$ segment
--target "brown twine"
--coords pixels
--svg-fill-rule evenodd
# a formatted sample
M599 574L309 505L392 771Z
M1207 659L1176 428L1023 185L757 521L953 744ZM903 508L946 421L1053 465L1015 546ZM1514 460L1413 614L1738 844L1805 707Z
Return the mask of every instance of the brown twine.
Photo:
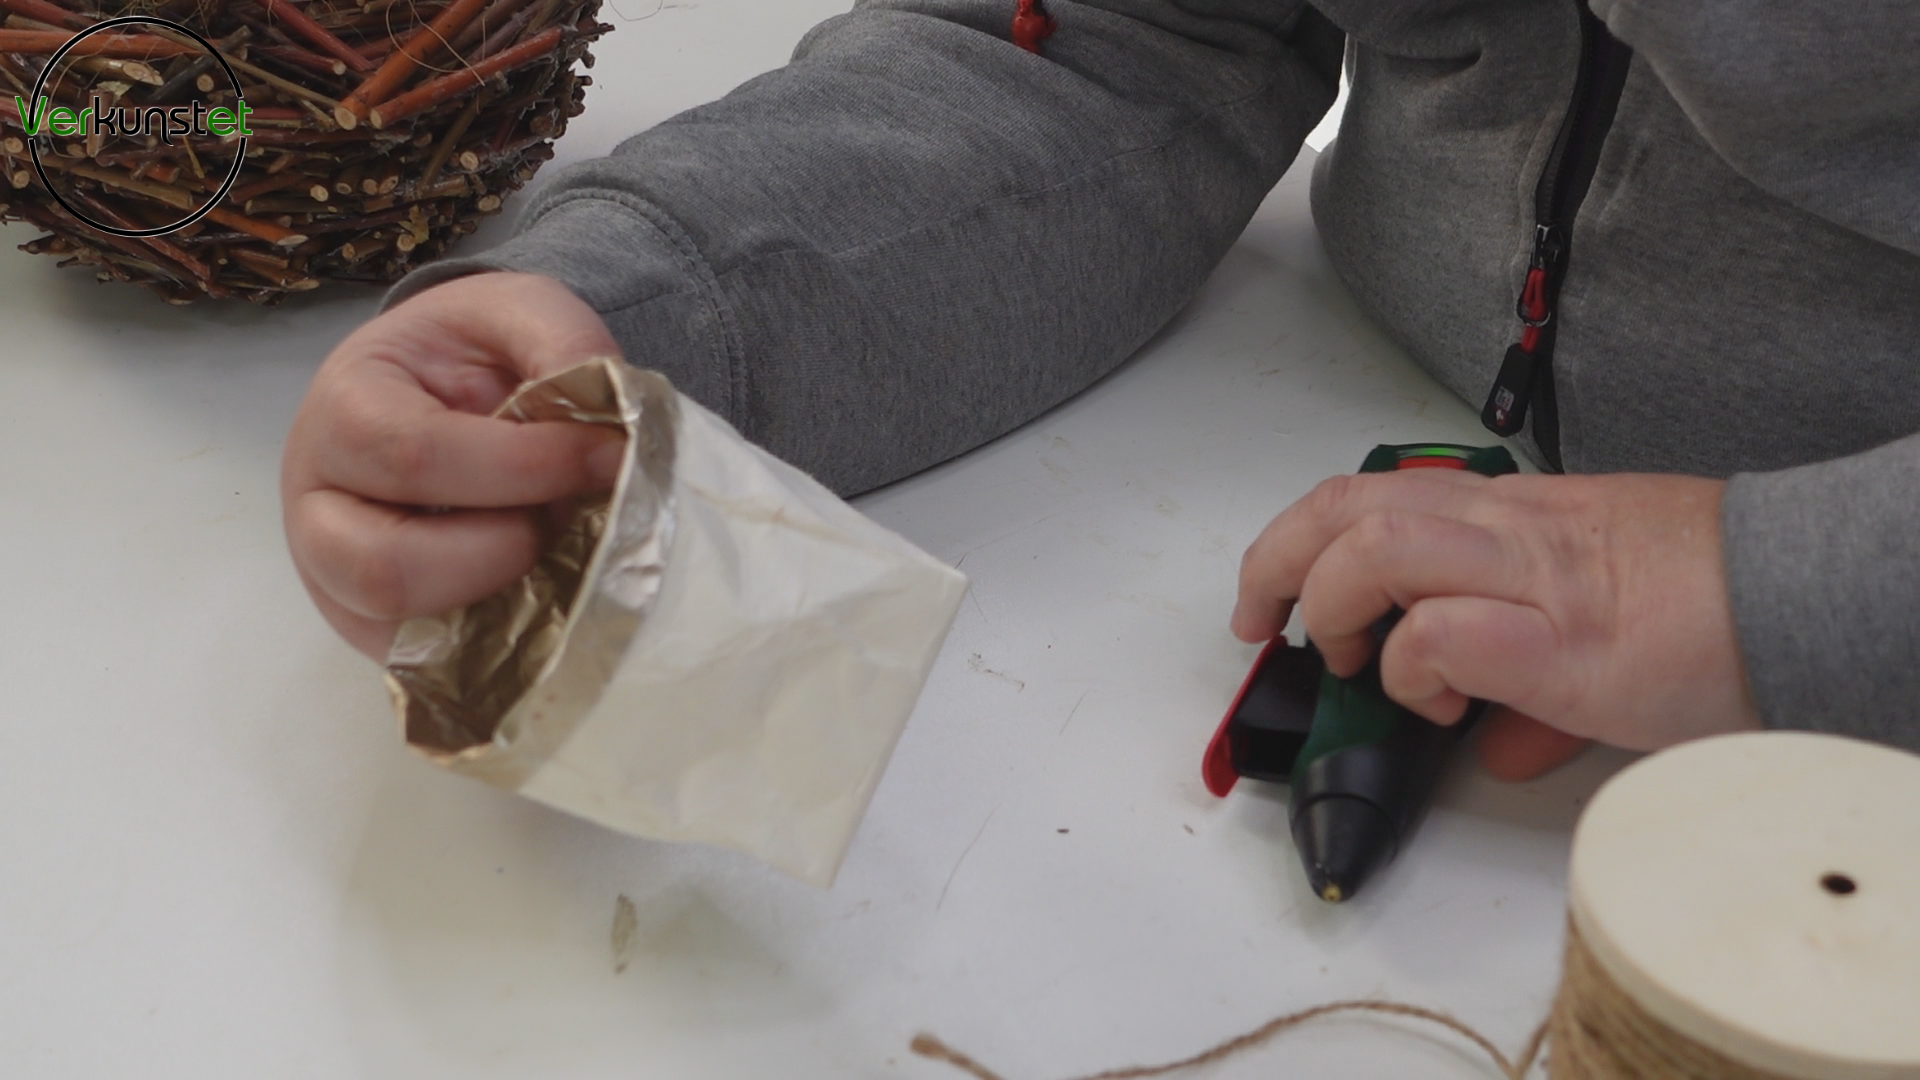
M1562 981L1548 1020L1537 1028L1518 1059L1509 1059L1483 1034L1444 1012L1376 999L1337 1001L1287 1014L1189 1057L1160 1065L1123 1067L1084 1076L1076 1080L1143 1080L1217 1062L1252 1049L1280 1033L1319 1017L1342 1012L1363 1012L1407 1017L1443 1026L1478 1045L1507 1080L1524 1080L1550 1039L1553 1053L1545 1065L1551 1080L1790 1080L1794 1078L1739 1063L1684 1036L1648 1013L1605 974L1578 932L1569 923ZM1001 1075L930 1034L921 1033L910 1044L914 1054L946 1063L981 1080L1005 1080Z
M1123 1067L1089 1075L1076 1080L1142 1080L1217 1062L1256 1047L1281 1032L1326 1015L1343 1012L1364 1012L1412 1018L1443 1026L1470 1040L1489 1056L1507 1080L1522 1080L1535 1061L1546 1031L1546 1024L1537 1029L1518 1061L1510 1060L1488 1039L1472 1027L1443 1012L1405 1004L1375 1000L1348 1000L1324 1004L1278 1017L1254 1029L1187 1058L1159 1065ZM960 1051L953 1049L931 1034L921 1033L909 1045L915 1054L944 1062L983 1080L1000 1080L1004 1078Z
M435 38L460 62L458 67L444 68L422 59L414 61L416 66L437 74L447 74L472 68L472 63L452 47L451 41L437 31L432 31ZM431 18L422 15L416 0L407 0L407 7L414 17L415 25L408 33L409 38L420 29L431 30ZM394 44L397 50L402 43L393 25L393 4L383 9L384 21L390 43ZM482 18L487 14L483 12L477 17Z
M1554 1052L1551 1075L1554 1080L1787 1080L1791 1077L1739 1063L1684 1036L1647 1012L1604 972L1576 928L1569 923L1562 984L1548 1023Z

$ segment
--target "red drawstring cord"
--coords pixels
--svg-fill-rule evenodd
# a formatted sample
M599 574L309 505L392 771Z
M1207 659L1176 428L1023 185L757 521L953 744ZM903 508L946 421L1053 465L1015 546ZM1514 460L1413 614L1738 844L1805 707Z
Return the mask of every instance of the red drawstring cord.
M1041 53L1041 43L1053 34L1058 26L1056 20L1047 14L1042 0L1017 0L1017 6L1012 25L1012 40L1018 47L1035 54Z

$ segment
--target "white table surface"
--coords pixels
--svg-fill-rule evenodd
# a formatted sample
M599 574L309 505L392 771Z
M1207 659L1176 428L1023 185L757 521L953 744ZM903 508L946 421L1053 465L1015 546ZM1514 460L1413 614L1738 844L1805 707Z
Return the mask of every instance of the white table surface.
M323 290L271 311L210 304L181 309L10 249L35 234L22 225L0 230L0 1075L27 1078L931 1078L960 1075L906 1053L914 1032L930 1029L1018 1080L1042 1080L1182 1056L1280 1013L1335 997L1376 995L1449 1009L1514 1049L1543 1014L1557 976L1569 832L1582 801L1624 756L1594 752L1538 785L1498 785L1463 762L1409 854L1349 905L1324 906L1306 890L1285 831L1284 790L1206 794L1198 759L1254 652L1225 631L1239 552L1274 512L1381 441L1486 440L1472 413L1412 366L1350 302L1322 257L1306 210L1305 160L1277 189L1191 309L1120 373L1018 433L859 505L972 576L968 598L836 886L816 891L731 853L636 841L434 769L402 748L375 668L334 639L300 591L283 547L275 481L283 434L313 369L330 345L373 311L374 292ZM732 0L660 6L621 0L588 103L558 155L572 161L780 62L803 31L845 0ZM1197 1076L1481 1077L1489 1072L1461 1043L1390 1023L1336 1018ZM609 928L621 894L639 914L625 971L616 973Z

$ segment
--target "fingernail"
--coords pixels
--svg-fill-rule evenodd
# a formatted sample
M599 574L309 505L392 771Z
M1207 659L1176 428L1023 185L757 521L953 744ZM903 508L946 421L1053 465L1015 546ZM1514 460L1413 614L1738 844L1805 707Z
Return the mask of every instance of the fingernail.
M617 480L626 456L626 448L624 440L610 442L590 452L586 460L586 464L590 477L598 484L612 486Z

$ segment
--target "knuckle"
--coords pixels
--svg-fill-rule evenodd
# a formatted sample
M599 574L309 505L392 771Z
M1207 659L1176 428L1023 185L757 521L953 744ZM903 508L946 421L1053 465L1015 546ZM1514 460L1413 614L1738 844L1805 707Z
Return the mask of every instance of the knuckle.
M1262 557L1264 534L1247 547L1241 556L1239 564L1239 575L1243 585L1256 572Z
M1337 513L1353 498L1361 478L1355 475L1337 475L1321 481L1301 502L1303 509L1317 516L1331 516Z
M1403 551L1411 540L1414 527L1411 517L1401 512L1380 511L1367 514L1358 520L1350 531L1350 541L1357 555L1369 563L1376 563L1392 557Z
M404 484L411 484L429 473L434 456L431 441L419 430L390 425L383 428L369 448L370 457L382 472Z
M319 579L331 583L330 590L340 604L370 619L390 621L405 617L409 595L407 579L402 562L383 530L354 529L350 522L334 517L321 516L302 525L299 546L303 551L303 569L313 570Z
M1392 700L1408 707L1415 707L1438 696L1445 689L1429 672L1409 662L1404 656L1389 654L1382 662L1380 670L1382 691Z
M353 593L353 606L372 619L385 621L395 621L406 617L408 596L407 579L399 560L390 553L378 551L363 551L351 559L345 570L346 587Z
M1240 576L1243 586L1250 584L1261 575L1275 555L1276 550L1281 544L1286 515L1282 514L1271 521L1242 553L1239 565Z
M1445 680L1424 655L1407 647L1406 641L1395 641L1394 647L1383 650L1380 671L1383 690L1394 700L1411 705L1423 703L1441 695L1448 688ZM1395 637L1402 632L1396 628Z
M352 394L335 417L334 428L335 437L348 452L362 459L377 472L404 485L418 480L428 473L434 461L434 446L427 432L417 427L398 422L369 405L356 403Z
M1396 626L1393 632L1400 655L1408 662L1419 665L1429 664L1434 658L1445 654L1455 632L1451 619L1433 604L1414 604Z

